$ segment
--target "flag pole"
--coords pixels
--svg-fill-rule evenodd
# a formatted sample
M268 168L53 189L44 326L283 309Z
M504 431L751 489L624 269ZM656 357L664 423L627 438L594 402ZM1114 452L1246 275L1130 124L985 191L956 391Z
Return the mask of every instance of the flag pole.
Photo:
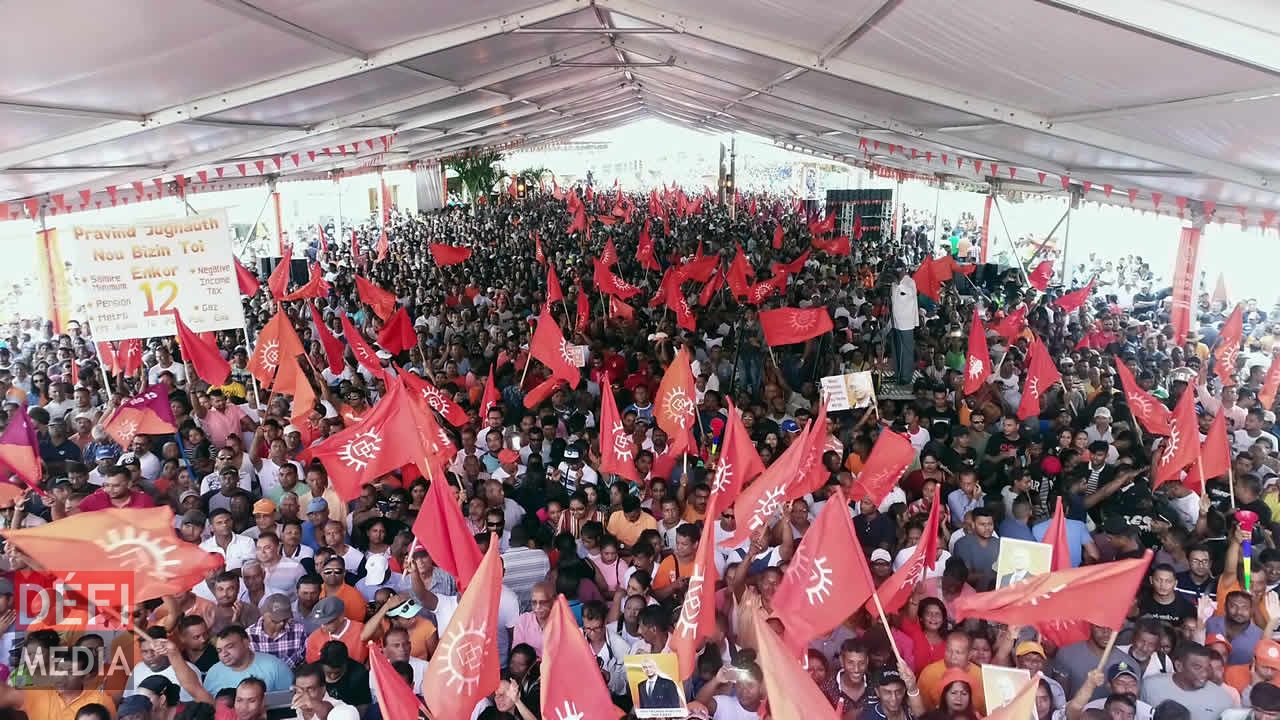
M895 640L892 634L892 629L887 618L877 591L873 591L872 596L880 618L884 627L892 649L899 664L904 662ZM1110 651L1108 650L1108 656Z
M1097 666L1097 670L1100 674L1106 668L1107 662L1114 648L1119 633L1116 629L1107 628L1113 630Z
M258 387L255 376L250 372L251 388L253 393L255 405L261 407ZM245 325L242 326L246 342L247 350L251 356L254 345L250 339L246 317Z
M1228 479L1231 507L1233 511L1237 508L1234 488L1234 471L1233 473L1234 458L1229 457L1228 468ZM1197 459L1197 464L1200 471L1200 475L1202 483L1207 486L1207 478L1204 478L1202 466L1202 460L1198 454ZM1201 487L1203 491L1207 490L1207 487Z

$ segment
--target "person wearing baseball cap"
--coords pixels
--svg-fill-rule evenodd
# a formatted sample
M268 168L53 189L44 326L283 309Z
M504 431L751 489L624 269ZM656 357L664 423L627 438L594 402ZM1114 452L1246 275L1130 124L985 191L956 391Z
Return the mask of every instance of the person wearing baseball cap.
M305 660L307 635L302 625L294 620L292 603L285 594L277 593L268 596L263 600L260 619L247 629L251 646L255 652L265 652L277 656L292 668L295 668Z
M860 717L881 718L888 720L908 720L923 716L926 711L922 696L916 684L916 677L904 663L899 663L898 669L886 668L876 674L874 690L875 699L867 705Z
M1280 643L1268 638L1259 641L1255 644L1251 663L1228 665L1224 671L1224 683L1234 688L1245 698L1250 685L1258 678L1265 682L1276 682L1280 680Z
M278 535L280 529L276 521L276 504L269 499L263 498L256 501L252 507L252 513L254 525L245 530L242 534L255 540L263 533L274 533Z
M504 448L496 454L500 466L491 473L491 478L513 487L518 487L523 484L526 470L520 463L520 452L509 448Z
M343 599L336 597L323 597L314 607L306 619L320 626L308 636L305 643L305 658L308 663L317 661L324 645L331 641L339 641L346 645L351 658L362 663L367 659L366 640L361 637L365 629L365 624L349 618ZM365 612L362 601L359 607L361 613Z
M1110 697L1116 695L1128 695L1135 698L1135 711L1134 720L1152 720L1154 710L1153 706L1142 700L1138 699L1141 681L1139 669L1126 661L1110 664L1105 673L1108 697L1095 699L1085 705L1085 709L1094 709L1105 710Z
M883 581L892 574L892 557L890 553L883 548L876 548L869 556L870 568L873 578Z

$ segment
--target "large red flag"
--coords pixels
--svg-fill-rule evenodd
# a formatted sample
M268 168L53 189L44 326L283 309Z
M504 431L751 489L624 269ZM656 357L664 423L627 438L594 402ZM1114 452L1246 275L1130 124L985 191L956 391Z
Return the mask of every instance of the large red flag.
M564 595L557 595L555 604L543 630L543 652L540 695L540 705L543 718L562 720L617 720L623 713L613 705L609 691L602 678L595 654L587 644Z
M1243 337L1242 314L1242 305L1237 305L1222 327L1219 337L1219 342L1215 351L1214 364L1214 371L1224 386L1231 386L1236 384L1236 362L1240 349Z
M918 293L927 296L936 302L940 300L942 282L940 264L936 259L929 255L920 265L912 276Z
M1017 413L1018 420L1025 420L1040 413L1043 394L1054 384L1062 380L1061 375L1041 340L1037 337L1033 339L1029 352L1028 366L1021 400Z
M696 331L696 319L685 295L677 287L674 292L669 293L666 300L667 307L671 309L675 317L677 325L682 328L691 332Z
M833 213L825 216L824 220L820 221L811 221L809 225L810 233L816 237L828 234L834 231L837 216Z
M1121 381L1121 386L1130 410L1138 422L1151 434L1165 436L1170 432L1171 413L1164 404L1140 387L1127 365L1121 361L1117 361L1114 366Z
M135 577L129 600L139 602L187 591L224 562L221 555L208 552L178 538L173 530L174 515L167 506L150 508L110 508L93 512L82 512L35 528L0 531L7 540L29 557L37 568L53 570L68 567L70 561L78 571L132 571Z
M713 522L719 518L720 514L733 503L746 483L764 471L764 466L732 400L728 398L726 409L728 420L720 439L715 468L712 478L712 488L706 515Z
M1164 440L1155 458L1151 484L1153 489L1165 482L1177 478L1180 471L1197 459L1200 449L1198 421L1195 410L1195 392L1188 386L1183 392L1173 411L1169 434Z
M616 296L623 300L627 300L641 293L640 289L630 284L614 273L602 262L597 259L593 259L593 281L596 287L596 291L604 294Z
M0 467L14 474L28 486L34 489L39 488L42 475L37 433L25 407L20 405L11 415L8 423L0 437Z
M610 318L623 322L629 323L634 321L635 315L634 310L631 306L614 296L609 297L608 309Z
M524 394L522 402L523 406L529 410L533 410L550 398L555 391L564 382L554 375L546 379Z
M759 305L777 293L785 292L788 276L784 274L777 274L766 280L751 285L746 294L748 304Z
M143 367L142 354L142 339L135 338L121 341L116 356L119 373L129 378L140 371Z
M1053 275L1053 262L1050 260L1044 260L1038 264L1028 276L1029 284L1037 290L1043 292L1045 291Z
M715 561L718 555L715 545L715 528L717 524L712 518L707 518L703 523L699 544L687 588L675 627L670 637L670 646L677 656L679 663L679 680L686 680L693 674L698 653L705 639L716 631L715 610L718 575Z
M807 250L789 263L773 262L770 266L771 270L774 274L785 273L793 275L799 273L803 268L810 256L811 251Z
M965 395L972 395L982 388L993 371L992 362L986 338L986 331L979 310L975 306L969 335L966 362L966 370L963 391Z
M858 541L844 493L837 488L799 543L773 598L773 614L782 619L786 627L785 636L791 647L805 647L813 639L826 634L850 617L869 599L875 588L863 549Z
M718 255L707 255L698 257L680 265L675 271L681 281L690 280L701 283L706 283L719 266L720 262Z
M123 402L103 425L104 431L122 447L128 448L134 436L138 434L149 435L164 435L176 433L175 419L169 401L168 386L161 383L146 388L139 394Z
M446 393L427 380L412 372L405 371L397 367L397 374L402 379L407 390L420 395L432 410L440 414L447 422L455 427L461 427L468 422L467 412Z
M316 405L317 396L299 360L295 357L286 359L282 362L294 364L293 370L289 375L293 381L293 386L288 386L278 383L276 390L281 393L293 397L290 420L298 425L306 421Z
M447 572L455 577L460 587L465 588L470 582L481 562L482 556L459 505L459 499L442 475L437 475L432 481L412 529L415 536L426 549L435 563Z
M662 269L656 258L656 253L654 243L651 236L651 222L649 218L646 218L639 235L637 251L637 259L643 268L647 270L658 271Z
M899 480L906 469L915 459L915 450L906 436L886 428L881 431L863 468L855 480L851 495L855 499L861 499L864 495L877 505L882 502Z
M345 363L344 359L345 347L326 325L318 309L313 303L308 303L317 336L326 355L328 368L333 375L340 375L343 371Z
M798 477L788 488L784 501L789 502L814 492L826 485L830 474L821 460L826 448L828 432L827 404L824 399L820 406L818 414L809 425L806 441L805 452L797 469Z
M734 297L738 298L750 294L752 286L749 279L755 274L741 247L739 245L737 252L726 273L726 281Z
M1260 406L1265 410L1271 410L1274 405L1277 391L1280 391L1280 361L1277 361L1277 356L1273 354L1268 370L1265 377L1262 389L1258 392L1258 398Z
M833 256L847 256L851 255L851 242L849 236L841 236L830 239L812 239L812 247Z
M769 717L773 720L838 720L839 715L807 671L800 666L796 656L783 642L768 624L762 612L758 612L750 619L753 624L759 658L766 693L769 699Z
M564 297L554 266L548 265L547 272L547 302L552 303L562 301Z
M282 300L287 293L290 279L291 249L287 244L282 255L269 277L267 283L272 298L278 301Z
M693 447L693 428L696 422L697 405L695 384L688 353L682 348L665 371L657 391L654 410L656 424L667 433L673 450L677 454L685 452Z
M386 351L396 355L415 347L417 343L417 335L406 309L401 306L385 324L378 334L377 342Z
M231 372L230 363L220 354L213 340L207 340L196 333L181 319L179 311L174 311L177 338L180 344L184 360L192 365L197 376L212 386L220 386L226 381Z
M114 375L120 372L119 361L115 347L109 342L103 341L99 341L95 343L97 356L103 369L107 372Z
M299 457L305 461L319 459L328 472L331 485L344 502L359 497L362 485L376 482L379 478L419 459L421 446L412 420L405 408L406 391L395 377L387 385L387 393L360 422L347 427L316 445L306 448Z
M496 691L499 683L501 668L497 641L499 608L502 594L503 567L499 547L499 538L492 537L487 550L474 574L474 580L463 593L447 627L442 630L441 639L423 678L423 698L431 698L433 716L441 718L467 718L480 700Z
M603 474L611 473L638 482L642 480L635 466L637 449L632 435L626 431L621 421L612 390L607 384L601 387L600 438L601 458L599 472Z
M760 325L767 345L776 346L803 342L833 330L834 326L826 307L804 308L795 308L786 307L760 311L758 315Z
M548 311L548 307L544 304L536 324L536 328L529 345L529 354L551 369L555 378L567 381L575 389L580 381L581 372L573 363L573 353L572 346L564 338L559 327Z
M1026 320L1027 306L1022 306L1017 309L1007 314L998 322L990 327L991 330L995 332L1001 337L1010 342L1024 330L1026 326Z
M924 581L928 572L936 568L941 497L940 488L935 486L929 514L920 540L909 557L900 568L877 588L876 592L886 613L895 612L908 601L918 585Z
M397 300L395 294L383 289L360 275L355 275L355 282L358 295L361 301L368 305L379 318L385 321L389 318L396 308Z
M1059 308L1065 313L1072 313L1081 307L1087 301L1093 290L1096 281L1096 277L1090 279L1089 283L1085 286L1079 289L1063 295L1054 301L1053 305Z
M369 671L372 689L376 697L383 720L419 720L419 708L421 704L410 685L394 669L377 643L372 640L368 642Z
M305 350L287 314L281 308L267 323L257 337L255 347L247 367L251 374L266 388L271 388L277 382L281 382L283 387L294 387L295 380L291 377L294 365L282 361L287 358L293 358L300 354L304 354Z
M470 258L472 252L470 248L451 246L446 244L436 243L430 243L429 250L437 266L448 266L461 263Z
M386 380L387 374L374 350L365 339L359 330L355 328L344 313L340 318L344 336L359 364L375 377Z
M803 482L801 474L801 466L808 456L809 427L807 426L789 447L750 484L739 493L733 504L737 521L733 537L721 540L719 544L725 547L736 547L749 538L752 533L769 524L782 510L787 492L793 483Z
M479 414L482 419L487 418L490 409L496 407L500 407L501 398L496 387L496 382L495 378L496 366L491 364L486 380L479 408Z
M574 327L575 333L586 334L590 324L590 310L589 301L586 293L583 287L579 285L577 290L575 323Z
M322 271L317 263L311 263L308 282L294 291L284 296L283 301L293 301L312 298L323 298L328 296L330 288L329 284L324 280Z
M234 262L239 290L242 295L249 297L256 295L260 288L260 282L255 275L241 264L237 259L232 262Z
M1206 437L1201 447L1199 461L1190 465L1186 476L1183 481L1187 488L1201 495L1206 480L1227 476L1231 466L1231 449L1227 431L1225 413L1220 411L1213 419L1208 429Z
M1052 550L1050 571L1066 570L1072 568L1071 555L1066 528L1066 524L1061 495L1056 500L1054 513L1044 535L1042 542L1052 545Z
M956 619L978 618L1008 625L1023 625L1043 623L1047 617L1059 622L1080 620L1117 630L1123 626L1136 594L1145 576L1152 554L1148 549L1141 558L1121 560L1042 574L998 590L959 596L953 603Z
M599 259L600 263L610 268L618 262L618 255L616 247L612 238L608 238L603 248Z
M782 225L779 223L775 225L772 241L772 248L779 251L782 247L784 238L784 231Z

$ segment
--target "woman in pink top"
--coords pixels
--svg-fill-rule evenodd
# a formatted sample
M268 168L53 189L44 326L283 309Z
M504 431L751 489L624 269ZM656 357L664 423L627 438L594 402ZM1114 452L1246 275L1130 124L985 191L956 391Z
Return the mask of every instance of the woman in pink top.
M519 615L514 626L512 645L523 643L530 645L540 658L542 653L544 627L550 615L553 603L553 592L551 586L545 582L539 582L533 586L530 596L531 611Z

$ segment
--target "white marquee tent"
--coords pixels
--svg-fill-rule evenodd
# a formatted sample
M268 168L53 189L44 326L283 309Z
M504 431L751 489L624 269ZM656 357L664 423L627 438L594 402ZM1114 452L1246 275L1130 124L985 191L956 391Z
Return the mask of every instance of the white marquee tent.
M822 156L1089 198L1169 212L1206 210L1233 222L1273 224L1280 205L1280 131L1280 5L1270 0L984 0L708 1L640 0L469 0L114 0L105 6L75 0L12 3L5 12L6 71L0 80L0 204L0 218L78 209L157 192L323 175L334 170L427 162L472 146L507 146L565 139L651 116L707 131L746 131Z

